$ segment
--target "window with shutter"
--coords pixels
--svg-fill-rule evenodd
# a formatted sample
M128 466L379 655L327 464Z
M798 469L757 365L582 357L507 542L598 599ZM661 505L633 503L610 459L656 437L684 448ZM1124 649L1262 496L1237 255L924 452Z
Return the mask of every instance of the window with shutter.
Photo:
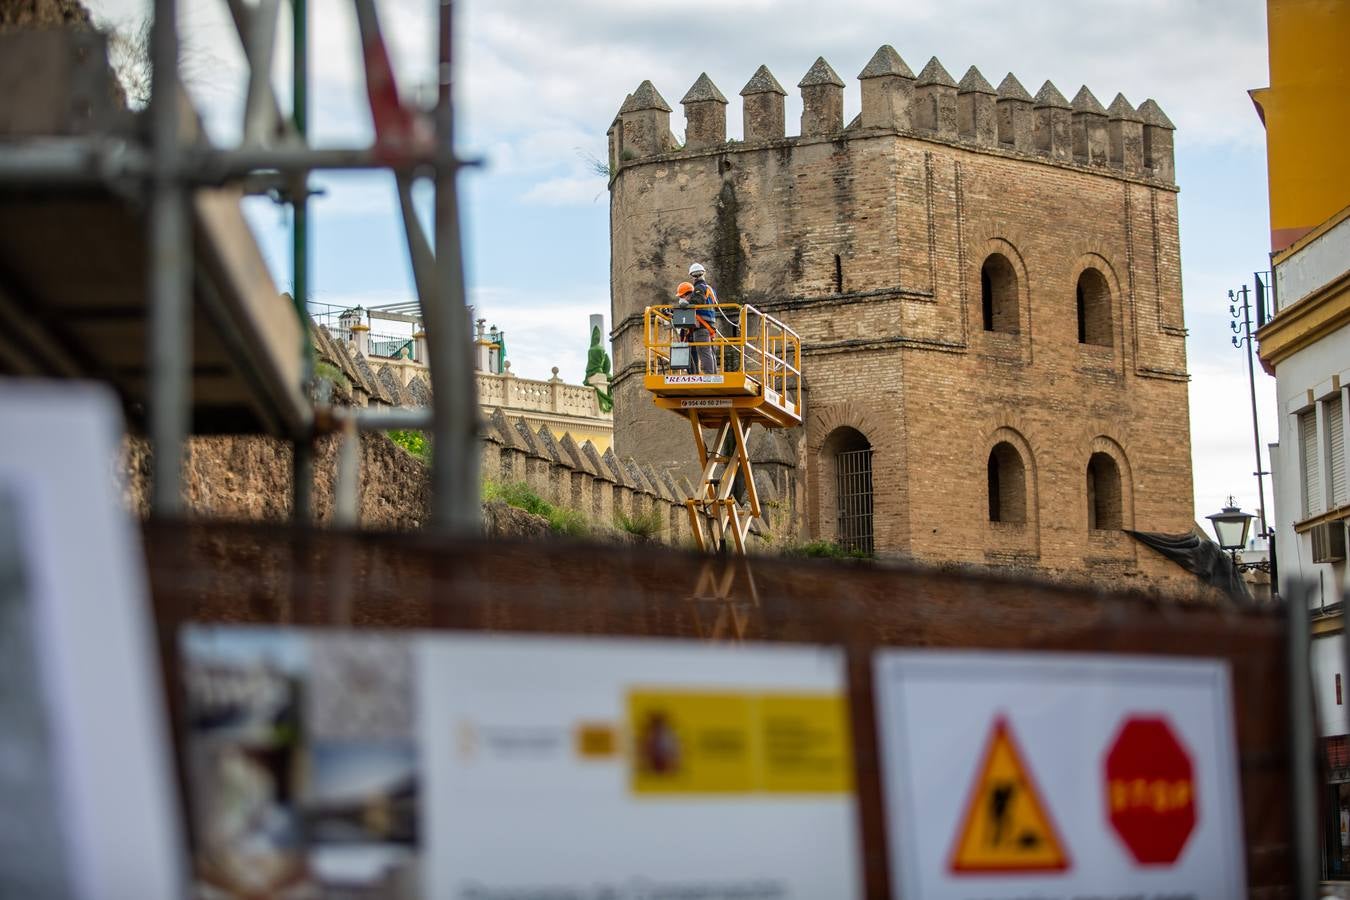
M1302 488L1303 514L1305 518L1321 513L1323 506L1320 484L1316 420L1315 410L1310 410L1298 415L1298 421L1300 436L1300 453Z
M1326 403L1325 408L1328 436L1328 475L1331 487L1332 507L1339 506L1350 502L1350 485L1347 481L1345 454L1345 437L1342 396L1338 395Z

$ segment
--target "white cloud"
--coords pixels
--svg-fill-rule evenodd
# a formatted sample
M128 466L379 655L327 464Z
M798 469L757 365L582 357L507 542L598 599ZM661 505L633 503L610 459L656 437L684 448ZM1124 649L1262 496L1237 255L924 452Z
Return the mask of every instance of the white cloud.
M599 202L600 198L606 194L607 184L605 177L588 175L552 178L538 183L522 196L522 200L527 203L550 206L589 205Z
M476 318L483 318L506 333L507 358L512 364L512 372L522 377L545 380L551 377L551 367L559 367L559 377L572 384L580 383L585 371L589 338L589 315L599 313L605 315L605 330L610 328L608 287L604 282L586 286L571 285L564 293L532 294L505 288L479 288L470 292Z
M737 90L760 62L767 62L789 90L818 54L826 56L846 81L849 116L858 106L856 74L880 42L892 42L915 69L937 54L956 78L973 62L995 83L1011 68L1033 92L1048 77L1068 95L1087 82L1105 103L1119 90L1136 103L1153 95L1177 122L1179 142L1256 141L1262 130L1244 91L1266 84L1263 4L1194 0L1081 0L1070 9L1058 3L1029 3L1011 7L999 0L953 0L898 4L885 0L844 0L824 6L811 0L758 0L754 2L590 0L545 5L534 0L465 0L457 5L458 94L473 143L483 148L561 126L582 134L587 146L603 147L603 133L627 91L649 77L676 107L674 122L679 127L678 99L704 68L732 100L728 118L734 136L739 125ZM312 95L316 107L337 110L333 140L368 134L359 38L348 0L313 0L310 8ZM242 54L223 0L187 0L182 15L185 40L207 58L195 89L210 109L214 132L233 135L242 101ZM424 97L435 82L436 6L429 2L386 0L378 4L385 37L405 98ZM104 18L123 22L146 16L145 0L91 0L91 6ZM275 67L279 93L289 93L289 30L284 6ZM795 121L800 102L791 95L788 121Z
M1243 509L1255 513L1258 507L1255 450L1253 444L1250 392L1244 356L1234 351L1227 364L1191 360L1193 380L1190 386L1190 411L1195 505L1197 519L1219 510L1231 494ZM1260 416L1262 467L1269 470L1267 445L1277 440L1274 417L1274 380L1264 375L1258 365L1255 375ZM1265 491L1268 514L1273 514L1270 478L1265 479Z
M1178 124L1180 141L1256 140L1262 131L1244 91L1265 84L1264 6L1251 2L1236 6L1212 0L1129 2L1122 0L1091 0L1072 5L1033 3L1010 7L994 0L897 4L868 0L821 5L810 0L719 4L715 14L684 3L633 3L617 0L583 0L545 6L529 0L469 0L465 5L468 114L490 128L507 128L543 114L568 117L601 135L627 92L648 77L676 108L685 88L705 69L733 101L728 114L733 133L739 120L736 92L759 63L765 61L789 90L818 54L826 57L850 86L845 96L850 116L858 107L855 76L880 42L892 42L915 70L936 54L957 78L974 62L995 84L1009 68L1033 91L1049 77L1069 96L1086 81L1105 103L1120 90L1136 103L1155 96ZM789 96L789 122L794 121L800 105Z

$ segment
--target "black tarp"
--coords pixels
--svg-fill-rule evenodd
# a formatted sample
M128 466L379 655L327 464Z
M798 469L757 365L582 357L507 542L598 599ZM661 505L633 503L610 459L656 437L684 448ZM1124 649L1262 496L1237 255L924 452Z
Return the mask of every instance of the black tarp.
M1127 530L1128 534L1147 546L1157 551L1196 575L1204 582L1223 591L1236 601L1249 603L1253 598L1246 584L1236 569L1231 558L1215 543L1198 530L1182 534L1170 534Z

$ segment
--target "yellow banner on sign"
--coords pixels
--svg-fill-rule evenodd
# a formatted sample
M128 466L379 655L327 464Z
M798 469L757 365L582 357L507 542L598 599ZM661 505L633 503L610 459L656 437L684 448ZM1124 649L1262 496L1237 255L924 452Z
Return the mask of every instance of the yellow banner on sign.
M852 751L846 703L839 694L753 694L633 691L628 698L632 790L638 794L745 793L840 793L852 790Z

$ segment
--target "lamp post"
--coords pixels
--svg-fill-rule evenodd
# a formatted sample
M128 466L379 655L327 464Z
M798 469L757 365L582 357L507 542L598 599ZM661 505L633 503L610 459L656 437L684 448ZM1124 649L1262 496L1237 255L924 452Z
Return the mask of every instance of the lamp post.
M1230 553L1235 567L1241 569L1242 564L1238 562L1237 552L1245 547L1248 533L1253 516L1240 510L1235 504L1231 495L1225 508L1219 513L1211 514L1206 517L1210 520L1221 548Z

